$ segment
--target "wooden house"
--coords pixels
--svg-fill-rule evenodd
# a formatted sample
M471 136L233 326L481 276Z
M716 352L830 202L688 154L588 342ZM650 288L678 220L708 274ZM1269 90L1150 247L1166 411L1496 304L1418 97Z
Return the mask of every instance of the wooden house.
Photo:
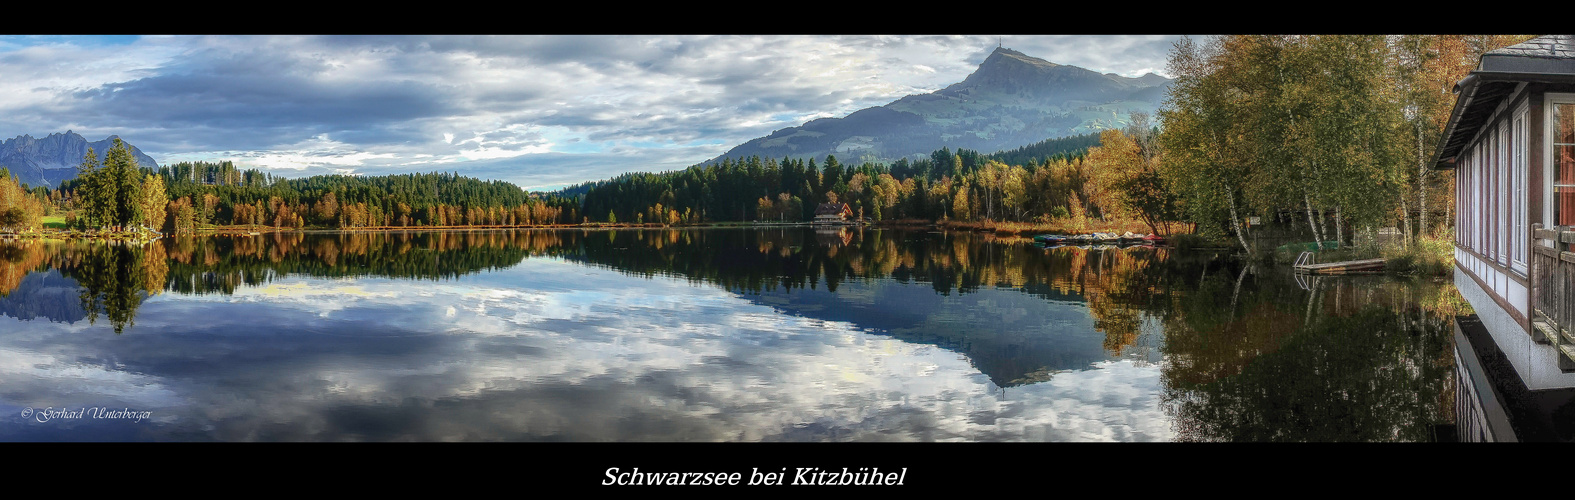
M1435 154L1434 169L1454 170L1456 186L1455 284L1530 390L1575 386L1575 291L1575 255L1570 244L1575 241L1575 35L1540 36L1527 42L1484 53L1476 69L1454 86L1458 98Z
M816 223L835 223L839 224L845 222L854 215L850 206L845 203L830 202L817 205L813 222Z

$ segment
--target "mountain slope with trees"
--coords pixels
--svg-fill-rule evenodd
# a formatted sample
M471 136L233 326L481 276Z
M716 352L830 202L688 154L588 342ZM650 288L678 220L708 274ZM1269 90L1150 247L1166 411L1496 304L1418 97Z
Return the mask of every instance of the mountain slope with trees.
M828 154L848 159L889 163L902 158L915 160L942 148L998 151L1021 147L1048 139L1093 133L1128 126L1132 112L1153 113L1159 105L1171 80L1154 74L1128 78L1050 62L1004 48L996 48L976 70L963 81L932 93L907 96L884 106L862 109L842 118L824 118L780 130L737 146L709 163L728 158L764 157L824 160Z

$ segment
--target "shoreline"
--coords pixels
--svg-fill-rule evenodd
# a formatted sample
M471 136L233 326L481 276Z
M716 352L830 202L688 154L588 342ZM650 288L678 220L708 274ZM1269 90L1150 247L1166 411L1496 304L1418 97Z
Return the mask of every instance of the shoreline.
M824 228L830 227L935 229L951 231L992 233L1005 236L1030 236L1049 233L1079 233L1131 231L1133 223L1117 223L1094 226L1079 230L1057 225L1015 222L931 221L907 220L830 224L810 222L769 222L761 221L715 222L671 225L656 223L600 223L452 226L387 226L344 228L325 228L321 227L289 228L266 226L222 226L184 233L119 232L113 233L55 229L14 234L0 234L0 240L60 240L83 239L120 240L153 239L183 235L246 236L270 233L383 232L416 231L464 231L542 229L562 230L567 229L664 229L715 228L776 228L791 227Z

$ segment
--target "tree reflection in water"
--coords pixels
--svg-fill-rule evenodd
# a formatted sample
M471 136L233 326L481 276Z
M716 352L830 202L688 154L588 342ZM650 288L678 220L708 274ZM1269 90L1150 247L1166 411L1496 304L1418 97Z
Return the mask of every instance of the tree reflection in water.
M146 297L162 293L168 269L164 246L157 242L95 241L70 240L61 241L28 242L9 247L8 252L19 252L23 255L17 260L8 259L0 275L10 276L18 268L33 266L31 270L40 271L51 267L77 282L82 307L90 324L96 324L102 314L118 335L134 323L136 311ZM12 281L8 278L4 283L7 292L19 285L21 280Z
M513 230L450 232L279 233L242 237L176 237L145 244L88 241L0 243L0 297L15 289L27 273L56 268L81 285L80 298L91 322L104 315L118 334L131 325L144 298L166 291L182 294L227 294L289 275L333 278L369 276L416 280L443 280L516 265L529 257L553 257L643 277L666 276L717 286L747 297L770 296L773 307L794 308L795 314L831 314L820 298L802 298L804 289L836 293L842 303L855 297L838 291L856 282L861 293L925 290L932 297L956 298L985 291L1042 299L1044 304L1083 306L1106 359L1157 360L1163 387L1160 404L1171 417L1179 439L1207 441L1346 441L1429 440L1432 425L1454 420L1450 321L1463 305L1449 283L1376 277L1323 278L1309 291L1297 286L1287 270L1206 253L1174 254L1163 248L1094 249L1037 247L1024 238L955 232L785 228L769 229L593 230ZM853 324L906 321L914 327L870 328L904 341L931 344L959 352L1001 388L1043 383L1060 371L1088 368L1089 357L1066 350L1038 316L1054 309L991 304L971 302L968 310L881 311L859 305L841 310Z
M1230 278L1216 275L1176 300L1176 312L1165 326L1164 407L1173 418L1180 441L1431 441L1433 425L1453 422L1452 318L1465 307L1450 284L1379 277L1320 278L1311 290L1302 290L1287 276L1264 276L1250 281L1249 292L1230 294Z

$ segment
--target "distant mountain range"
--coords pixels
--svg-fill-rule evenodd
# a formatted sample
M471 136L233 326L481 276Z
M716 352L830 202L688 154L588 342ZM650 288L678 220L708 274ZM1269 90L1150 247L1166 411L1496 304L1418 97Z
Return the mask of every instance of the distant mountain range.
M112 135L100 141L89 142L82 136L71 131L55 133L39 139L26 134L0 142L0 168L7 168L21 182L35 187L40 186L58 187L64 180L74 178L88 149L92 147L101 164L117 136ZM133 145L126 143L140 167L157 169L159 165L153 158L143 153Z
M818 119L747 142L706 163L755 155L765 158L821 158L833 153L846 163L866 160L889 162L899 158L925 156L943 147L970 149L987 153L1019 147L1047 139L1127 126L1132 112L1153 113L1160 105L1172 80L1152 73L1135 78L1100 73L1073 66L1056 64L1006 48L996 48L975 71L963 81L929 94L907 96L884 106L862 109L842 118Z

